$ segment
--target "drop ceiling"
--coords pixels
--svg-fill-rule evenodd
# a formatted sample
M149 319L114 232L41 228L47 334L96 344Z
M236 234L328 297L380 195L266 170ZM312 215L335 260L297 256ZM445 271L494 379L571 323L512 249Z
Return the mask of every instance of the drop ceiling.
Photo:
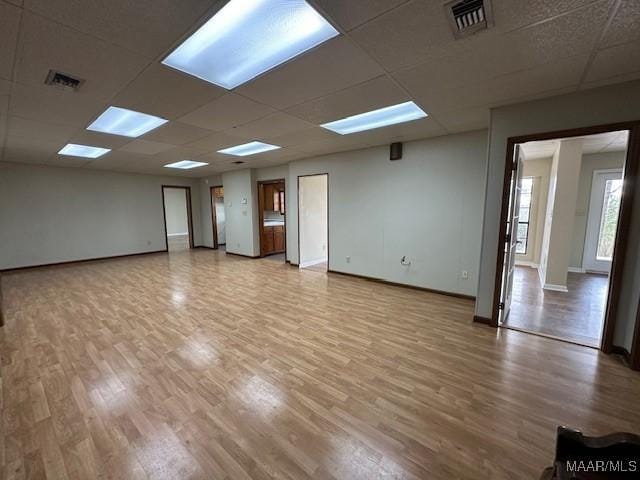
M628 140L628 131L616 131L599 134L595 134L586 136L572 137L572 139L582 139L582 150L584 154L602 153L611 152L626 151ZM524 155L524 160L531 160L552 157L556 151L562 139L553 139L549 140L528 142L520 145Z
M167 175L165 164L186 159L210 163L205 167L170 174L199 177L239 168L271 166L310 156L485 128L492 107L640 78L640 1L631 0L492 0L495 28L455 41L440 0L309 0L339 31L341 35L231 91L160 65L161 59L226 3L220 0L183 0L179 2L112 0L108 2L65 0L0 0L0 147L5 161ZM346 136L320 129L319 124L413 99L430 116L426 119ZM84 130L110 104L170 119L169 124L133 140ZM244 158L245 165L234 165L235 157L219 154L217 150L255 140L283 146L280 150ZM108 155L89 161L55 154L67 143L86 144L113 149ZM85 79L79 91L69 93L43 84L50 68Z

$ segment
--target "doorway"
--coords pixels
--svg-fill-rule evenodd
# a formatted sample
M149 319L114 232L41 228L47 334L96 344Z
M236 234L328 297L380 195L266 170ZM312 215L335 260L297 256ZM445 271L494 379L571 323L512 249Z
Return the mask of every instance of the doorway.
M612 315L612 292L618 292L621 267L616 265L624 256L624 240L627 228L622 223L622 205L631 201L623 196L623 178L629 178L628 129L608 130L604 127L592 133L583 131L564 132L556 137L544 133L543 138L527 137L523 141L509 140L510 157L505 175L505 194L503 198L503 223L501 227L501 247L499 253L499 298L494 313L498 326L549 337L586 346L605 349L605 345L612 340L613 322L606 317Z
M274 180L261 181L257 182L258 194L259 234L260 238L260 257L268 257L272 260L286 262L286 204L285 179L276 179Z
M210 195L212 219L212 228L213 248L216 249L224 248L226 245L226 221L224 201L224 189L222 185L210 187Z
M298 203L299 251L299 268L304 269L326 272L328 269L329 256L328 205L328 174L322 174L298 176Z
M166 250L170 252L182 251L194 248L193 239L193 229L191 199L191 187L163 185L162 190L165 231Z

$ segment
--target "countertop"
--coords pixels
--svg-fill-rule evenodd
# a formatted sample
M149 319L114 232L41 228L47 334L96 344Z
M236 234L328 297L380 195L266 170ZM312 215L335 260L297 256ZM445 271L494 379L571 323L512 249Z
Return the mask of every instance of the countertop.
M285 224L285 222L281 220L265 220L263 224L265 226L284 226Z

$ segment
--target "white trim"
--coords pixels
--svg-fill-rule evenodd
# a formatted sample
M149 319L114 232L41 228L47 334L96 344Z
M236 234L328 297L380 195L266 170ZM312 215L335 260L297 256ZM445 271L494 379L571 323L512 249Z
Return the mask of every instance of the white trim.
M328 258L324 257L326 258L322 258L305 262L300 263L299 268L304 268L323 263L328 261Z
M568 272L575 273L586 273L586 271L584 268L578 267L570 267L572 266L568 267Z
M553 291L555 291L567 293L568 291L567 287L564 285L548 284L544 284L543 289Z
M524 266L537 269L538 267L539 269L539 264L531 261L520 260L516 260L515 263L516 265L520 266Z

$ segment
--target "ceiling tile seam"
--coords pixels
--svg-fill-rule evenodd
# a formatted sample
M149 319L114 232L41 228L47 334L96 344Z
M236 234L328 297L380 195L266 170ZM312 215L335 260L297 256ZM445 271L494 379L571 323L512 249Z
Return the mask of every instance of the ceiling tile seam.
M83 31L73 26L57 20L53 18L28 8L25 5L22 10L32 15L39 17L57 25L68 29L78 34L100 41L127 52L127 53L142 57L150 61L154 59L153 57L133 50L129 48L93 34Z
M578 89L585 83L588 73L592 66L599 49L599 47L612 23L615 16L621 6L622 0L613 0L609 12L607 19L601 30L599 35L595 41L588 59L579 81Z
M385 68L376 58L371 55L352 37L351 32L355 31L355 28L353 30L346 32L345 35L355 48L377 65L384 72L384 75L410 99L418 104L417 99L410 93L408 89L394 78L390 71ZM452 133L442 124L425 108L425 112L428 114L428 118L432 119L435 124L448 134ZM385 15L391 12L396 9L390 9ZM411 2L406 2L401 5L406 5ZM366 81L373 80L370 79Z
M572 14L577 12L591 7L596 4L601 3L611 2L613 0L594 0L590 2L590 3L573 8L552 16L524 25L502 32L504 34L508 34L512 33L517 32L539 26L558 19Z
M15 80L17 75L17 71L16 67L18 59L18 48L23 32L23 16L24 9L13 5L13 7L19 8L18 30L13 48L13 59L11 67L10 78L11 76L9 93L7 101L7 109L4 120L5 126L1 146L2 144L2 160L4 160L5 156L6 141L8 137L9 123L9 118L11 110L13 93L15 85Z

